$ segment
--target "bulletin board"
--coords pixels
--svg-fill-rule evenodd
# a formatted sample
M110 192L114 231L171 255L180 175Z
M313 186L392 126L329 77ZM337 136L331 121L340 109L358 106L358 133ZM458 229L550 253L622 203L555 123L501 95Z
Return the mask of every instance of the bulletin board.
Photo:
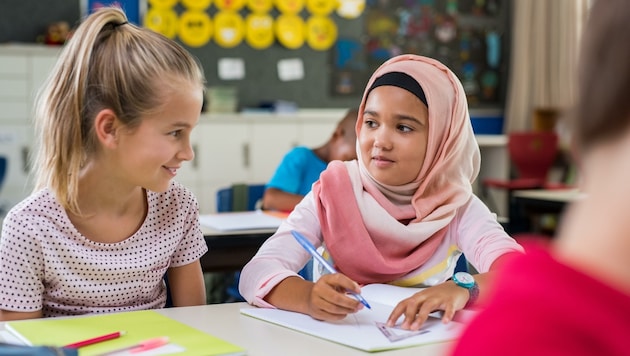
M353 95L360 94L369 75L382 63L393 56L403 53L413 53L435 58L449 67L461 80L471 107L504 107L509 49L509 0L471 0L467 1L439 0L368 0L363 18L364 26L364 35L359 39L343 39L338 42L333 54L335 63L331 91L337 95Z
M362 17L365 7L365 0L343 0L343 6L336 0L149 0L144 25L179 42L201 60L209 85L237 90L239 109L255 107L274 101L289 101L301 108L352 107L357 106L361 96L338 95L329 90L333 66L332 57L333 49L341 39L360 38L363 31ZM267 36L269 30L256 31L257 38L248 38L252 18L260 24L268 20L272 22L271 35ZM301 76L287 75L280 70L284 63L299 63ZM234 68L243 68L244 76L233 75L227 76L219 70L229 60Z

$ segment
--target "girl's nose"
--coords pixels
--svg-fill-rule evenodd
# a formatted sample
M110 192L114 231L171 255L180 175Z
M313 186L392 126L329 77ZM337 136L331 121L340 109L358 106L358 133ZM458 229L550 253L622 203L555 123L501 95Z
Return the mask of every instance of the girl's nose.
M191 161L193 160L195 156L194 147L189 143L188 142L180 152L178 156L181 160L187 161Z
M392 145L391 135L390 134L387 129L383 128L380 128L375 134L375 136L374 145L379 148L384 149L391 149Z

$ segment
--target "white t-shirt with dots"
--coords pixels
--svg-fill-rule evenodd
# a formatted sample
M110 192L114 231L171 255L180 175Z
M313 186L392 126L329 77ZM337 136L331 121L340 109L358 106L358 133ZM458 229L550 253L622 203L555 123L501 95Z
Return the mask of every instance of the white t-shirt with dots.
M111 244L94 242L83 236L71 223L64 209L49 190L45 189L33 194L11 209L4 221L0 243L0 309L25 312L42 310L44 317L163 308L166 300L166 289L163 278L168 268L185 265L196 261L208 250L198 223L198 203L193 195L177 182L173 182L165 193L147 192L148 212L145 220L137 232L123 241Z

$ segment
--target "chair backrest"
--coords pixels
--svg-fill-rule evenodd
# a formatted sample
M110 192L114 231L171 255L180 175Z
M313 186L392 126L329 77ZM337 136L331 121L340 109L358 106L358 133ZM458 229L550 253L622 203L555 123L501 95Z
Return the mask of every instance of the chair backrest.
M540 179L544 182L556 158L558 151L558 136L553 132L533 132L513 132L508 134L508 150L510 158L517 172L519 178L531 178Z
M0 157L0 188L1 190L4 181L6 172L7 164L7 158L5 157Z
M265 184L242 184L238 183L226 188L219 189L216 196L217 206L217 212L244 211L251 211L257 209L257 204L262 198L265 188Z

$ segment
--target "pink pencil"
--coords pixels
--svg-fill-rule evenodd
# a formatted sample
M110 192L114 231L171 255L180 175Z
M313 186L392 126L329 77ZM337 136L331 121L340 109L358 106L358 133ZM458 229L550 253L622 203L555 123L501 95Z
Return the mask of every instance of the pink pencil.
M150 350L160 347L169 343L169 337L159 337L155 338L146 340L134 345L126 347L121 348L98 355L103 356L117 354L123 352L127 352L133 354Z
M111 333L92 338L80 341L66 345L63 347L72 348L78 348L87 346L101 342L117 338L125 334L125 331L119 331Z

